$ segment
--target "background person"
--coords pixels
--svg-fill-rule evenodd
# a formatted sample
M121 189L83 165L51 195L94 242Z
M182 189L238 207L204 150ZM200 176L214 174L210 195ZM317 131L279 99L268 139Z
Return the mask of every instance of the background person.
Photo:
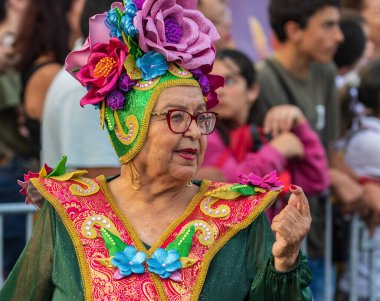
M94 177L101 174L108 176L118 174L120 164L110 143L106 132L101 129L99 125L99 111L93 107L87 106L83 108L78 105L78 99L81 99L88 91L63 68L57 74L48 89L44 105L42 124L42 161L52 166L64 155L68 156L67 168L72 169L87 169L89 177ZM105 11L110 7L112 1L108 0L86 0L81 17L81 27L83 32L83 36L88 36L88 28L89 18L97 13ZM76 41L76 50L83 46L84 40L81 38Z

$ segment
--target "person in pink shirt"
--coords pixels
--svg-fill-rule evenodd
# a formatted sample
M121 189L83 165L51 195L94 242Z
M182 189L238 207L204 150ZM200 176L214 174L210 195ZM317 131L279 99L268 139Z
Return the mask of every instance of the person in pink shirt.
M250 108L256 100L259 91L259 87L256 81L256 73L252 62L246 55L237 50L223 50L218 53L213 68L213 73L225 76L225 86L217 90L220 103L213 110L219 114L219 119L215 131L208 136L208 144L202 168L198 173L198 177L203 177L203 175L220 180L221 176L228 181L236 181L240 174L252 172L260 176L267 174L273 170L277 171L285 182L289 181L302 187L306 194L313 195L323 192L330 184L327 161L324 149L318 137L310 127L303 114L297 106L287 105L276 106L269 111L266 116L267 123L272 125L271 134L267 134L264 122L264 128L260 128L254 124L248 124ZM273 129L272 116L276 116L276 121L279 115L282 116L278 124L277 129Z

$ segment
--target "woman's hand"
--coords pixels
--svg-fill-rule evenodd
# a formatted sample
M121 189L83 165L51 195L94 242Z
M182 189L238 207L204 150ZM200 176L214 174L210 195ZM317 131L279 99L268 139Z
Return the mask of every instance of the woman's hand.
M264 124L263 129L266 134L272 134L272 136L276 136L281 133L290 131L294 126L299 124L305 121L306 119L303 114L301 110L297 107L293 105L281 105L275 106L268 111L265 116Z
M286 271L292 268L296 263L302 241L310 230L311 218L309 206L307 199L301 188L294 185L290 185L290 190L292 194L289 199L288 204L277 216L275 216L272 222L272 229L276 235L276 240L273 246L272 250L274 257L274 261L275 269L279 271Z

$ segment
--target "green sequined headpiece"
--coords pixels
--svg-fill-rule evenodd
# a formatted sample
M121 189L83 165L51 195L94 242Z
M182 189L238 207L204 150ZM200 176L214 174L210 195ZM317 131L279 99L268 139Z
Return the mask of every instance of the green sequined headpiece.
M99 107L102 127L106 126L113 146L122 163L127 163L141 150L146 138L151 114L159 96L164 89L174 86L195 86L202 90L208 109L217 104L215 89L223 84L223 80L209 73L215 58L215 50L212 44L219 37L212 23L196 10L196 1L192 0L185 1L143 0L127 0L122 3L114 2L109 11L92 17L89 24L90 32L83 49L70 53L66 60L66 69L89 90L81 100L81 106L91 104Z

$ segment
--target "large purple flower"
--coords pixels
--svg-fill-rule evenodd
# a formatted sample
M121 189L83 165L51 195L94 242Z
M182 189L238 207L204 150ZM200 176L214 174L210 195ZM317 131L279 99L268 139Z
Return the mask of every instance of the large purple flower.
M213 44L219 37L214 25L200 12L196 8L197 4L197 0L146 0L141 10L137 11L134 20L134 24L138 31L138 40L140 48L145 52L154 51L163 54L168 62L174 62L183 68L188 69L194 69L204 65L212 65L215 58L215 51Z

